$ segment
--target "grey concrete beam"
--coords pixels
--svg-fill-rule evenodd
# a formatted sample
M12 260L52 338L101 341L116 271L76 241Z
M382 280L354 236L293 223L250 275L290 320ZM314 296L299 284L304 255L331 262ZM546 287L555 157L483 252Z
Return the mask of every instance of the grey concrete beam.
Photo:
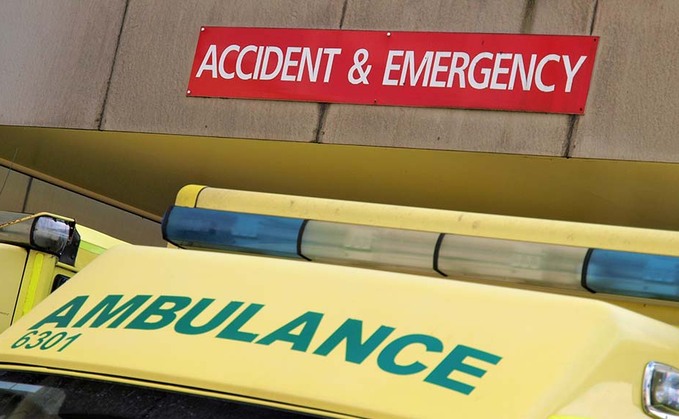
M579 121L573 143L572 156L594 158L675 162L679 162L679 144L676 127L679 123L679 91L676 80L676 71L679 60L677 52L679 41L679 2L672 0L659 0L652 2L643 2L628 0L600 0L593 34L601 37L586 113Z
M0 124L97 129L125 7L125 0L110 0L104 1L84 0L80 1L60 0L45 1L33 0L5 0L0 3L0 106Z
M468 110L355 106L351 105L330 105L320 137L322 143L350 144L508 153L559 156L563 155L569 131L569 116L531 113L501 112ZM343 29L368 29L459 32L543 33L578 34L587 33L591 24L594 2L587 0L573 0L562 2L537 2L528 0L496 1L423 1L400 0L366 1L349 1Z
M144 245L165 246L166 244L162 238L160 224L78 194L33 178L26 202L26 212L32 213L47 211L74 218L79 223L101 232L131 243Z
M342 29L422 31L471 32L516 33L520 31L526 0L499 0L487 1L463 0L459 1L439 0L349 0Z
M186 98L186 91L200 26L324 28L339 28L343 6L343 1L283 0L263 3L246 0L222 1L215 0L203 1L168 0L160 2L132 1L129 6L111 84L103 125L104 130L113 130L219 136L226 137L271 139L297 141L311 141L315 139L319 116L320 105L311 103L224 99Z
M322 133L322 142L361 145L448 150L496 152L537 155L562 155L562 143L567 134L566 116L560 115L536 114L488 111L382 107L365 107L350 105L331 105L328 111L327 118Z
M21 212L24 210L25 200L30 178L27 176L10 169L6 167L0 166L0 210L16 212Z
M557 1L543 0L527 0L527 5L532 4L532 8L528 6L524 18L526 33L545 34L590 35L590 32L596 6L599 0L561 0ZM530 21L530 25L526 24Z

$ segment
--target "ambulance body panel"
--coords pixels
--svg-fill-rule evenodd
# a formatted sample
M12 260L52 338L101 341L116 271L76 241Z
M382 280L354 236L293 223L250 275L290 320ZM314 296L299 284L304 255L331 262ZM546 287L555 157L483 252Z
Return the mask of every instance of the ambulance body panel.
M679 365L679 332L671 326L600 301L395 273L242 255L123 246L108 251L0 336L0 368L19 364L58 373L70 372L127 378L137 381L202 390L219 396L237 395L250 399L362 417L494 417L541 418L557 415L610 418L641 416L641 376L649 360Z
M206 417L291 417L306 415L325 417L482 418L679 418L679 232L560 222L219 189L190 185L182 189L163 219L162 230L169 248L138 247L100 237L93 230L70 266L31 247L0 247L7 275L2 285L16 297L0 299L0 304L15 306L12 326L0 335L0 408L9 399L0 415L32 411L47 415L93 414L115 416L184 417L190 414ZM76 274L55 289L54 273ZM97 391L107 394L106 404L90 398Z

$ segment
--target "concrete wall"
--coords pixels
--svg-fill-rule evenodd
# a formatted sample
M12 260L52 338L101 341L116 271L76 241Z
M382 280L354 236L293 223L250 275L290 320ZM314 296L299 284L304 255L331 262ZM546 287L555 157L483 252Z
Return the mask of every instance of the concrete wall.
M679 40L679 2L668 0L641 2L634 0L495 0L480 2L469 0L272 0L260 3L247 0L174 0L152 1L130 0L7 0L0 4L0 93L0 124L61 127L243 138L491 152L679 162L679 147L673 138L679 90L671 87L676 45ZM581 34L593 34L601 37L586 115L578 117L532 113L376 107L350 105L188 98L184 94L200 25L438 31Z
M4 0L0 5L0 107L0 124L98 129L116 50L126 4L125 0L86 1L61 0L46 1L38 0Z
M141 217L51 184L19 173L6 167L0 166L0 210L31 213L46 211L67 216L75 219L78 223L132 243L156 246L162 246L167 245L162 239L159 223Z
M600 0L592 34L601 36L595 72L591 87L587 114L580 119L573 140L571 154L576 157L586 157L649 161L679 162L679 146L676 129L678 123L679 93L675 72L679 61L676 46L679 42L679 2L670 0L638 1L612 0Z
M675 45L679 44L679 3L675 0L556 0L271 0L254 2L249 0L3 0L0 11L0 125L32 126L306 142L553 156L679 163L679 142L675 140L675 127L679 122L679 92L673 74L677 61ZM450 109L432 109L226 99L187 98L185 93L200 25L228 26L521 33L601 36L585 116ZM21 193L23 180L16 179L0 197L0 203L10 208L22 201L10 197Z

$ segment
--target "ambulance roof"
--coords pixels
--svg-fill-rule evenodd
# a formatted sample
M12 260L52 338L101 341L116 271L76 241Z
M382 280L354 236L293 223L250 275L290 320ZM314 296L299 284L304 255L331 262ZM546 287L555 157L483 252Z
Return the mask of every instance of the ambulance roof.
M679 332L672 327L599 301L418 276L263 257L119 245L98 258L0 337L0 361L6 365L25 365L63 372L82 372L199 389L226 396L231 395L357 416L455 417L546 417L555 412L584 415L582 399L608 393L607 411L622 415L639 411L639 387L644 364L651 359L678 365Z

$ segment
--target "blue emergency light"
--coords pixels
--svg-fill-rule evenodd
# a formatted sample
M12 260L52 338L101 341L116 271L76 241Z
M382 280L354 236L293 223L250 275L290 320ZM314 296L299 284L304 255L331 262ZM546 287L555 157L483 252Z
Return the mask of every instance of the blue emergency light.
M301 259L318 262L474 280L502 281L574 290L586 289L592 292L675 301L679 302L679 257L666 256L489 238L427 232L235 212L174 206L165 214L162 227L164 239L178 247L197 249L247 253Z
M585 286L596 292L679 301L679 258L670 256L655 255L596 249L593 249L585 267L585 272L583 282Z
M205 209L178 207L172 207L165 216L163 223L163 237L169 242L183 248L217 250L289 257L298 257L298 239L304 220L290 218L238 213Z

